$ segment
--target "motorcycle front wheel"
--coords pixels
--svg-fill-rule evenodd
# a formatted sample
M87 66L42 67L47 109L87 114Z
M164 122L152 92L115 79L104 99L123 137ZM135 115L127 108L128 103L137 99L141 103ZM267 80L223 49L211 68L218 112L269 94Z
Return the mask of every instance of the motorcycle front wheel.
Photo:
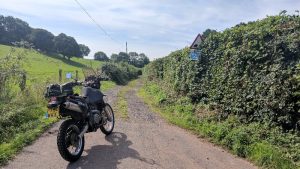
M84 149L84 143L85 145L84 137L83 135L82 138L77 137L80 133L80 131L78 127L75 122L71 119L68 119L62 123L59 129L57 137L57 144L59 152L64 159L70 162L72 162L77 161L80 157Z
M106 117L106 120L103 125L100 126L101 131L106 135L107 135L111 134L114 128L114 124L115 122L113 109L111 107L108 103L105 103L105 108L104 106L103 112Z

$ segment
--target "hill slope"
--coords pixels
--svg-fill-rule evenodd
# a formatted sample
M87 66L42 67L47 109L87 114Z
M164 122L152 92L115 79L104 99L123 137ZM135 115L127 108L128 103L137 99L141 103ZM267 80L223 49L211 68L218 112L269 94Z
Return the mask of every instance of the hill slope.
M25 49L21 48L16 48L12 49L12 46L0 45L0 57L4 57L10 53L13 55L19 55L24 56L24 67L28 75L28 80L40 81L47 79L58 79L59 78L58 73L61 68L63 72L63 79L66 72L71 72L75 75L76 69L79 73L79 79L83 78L82 68L87 66L91 66L94 68L98 68L103 62L93 60L78 58L65 59L59 56L53 55L46 55L38 52L34 50Z

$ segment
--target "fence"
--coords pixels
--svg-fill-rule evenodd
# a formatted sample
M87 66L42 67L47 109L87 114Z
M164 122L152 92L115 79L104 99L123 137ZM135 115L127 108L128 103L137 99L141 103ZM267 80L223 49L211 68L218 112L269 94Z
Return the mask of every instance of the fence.
M67 80L67 76L69 76L69 78L79 79L79 74L78 70L72 71L65 71L61 69L60 68L58 72L59 78L59 82L62 82L63 81L63 77L65 77ZM75 74L75 78L74 76Z

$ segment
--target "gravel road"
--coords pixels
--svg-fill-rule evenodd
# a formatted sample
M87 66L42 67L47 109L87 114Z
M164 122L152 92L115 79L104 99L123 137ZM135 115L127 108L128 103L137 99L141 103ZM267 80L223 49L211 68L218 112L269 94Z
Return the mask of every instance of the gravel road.
M75 169L114 169L118 168L127 169L153 169L157 168L170 169L251 169L256 167L243 159L239 158L208 142L195 136L188 132L182 129L167 123L155 113L151 112L149 108L135 95L141 84L138 82L136 87L128 91L126 98L128 102L128 114L129 118L125 120L117 118L114 133L106 137L99 131L85 135L85 142L86 140L85 150L80 160L74 163L69 163L61 158L57 149L56 142L57 131L60 123L56 124L31 145L24 148L22 152L18 155L3 168L8 169ZM107 92L109 103L114 104L116 96L121 87L117 87L113 90Z

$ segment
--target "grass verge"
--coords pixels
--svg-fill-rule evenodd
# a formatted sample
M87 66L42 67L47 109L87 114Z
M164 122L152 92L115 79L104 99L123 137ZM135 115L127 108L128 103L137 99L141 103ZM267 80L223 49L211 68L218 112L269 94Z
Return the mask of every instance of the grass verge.
M130 81L127 85L122 87L118 93L117 96L117 100L115 104L116 110L116 117L119 117L124 119L128 119L128 103L126 99L126 93L136 85L137 80L132 80L134 81Z
M18 133L15 137L4 143L0 144L0 166L6 165L8 161L14 157L17 153L21 151L24 146L28 145L34 141L37 138L52 124L58 121L57 120L56 118L52 118L44 119L46 118L41 118L36 121L31 123L35 123L37 125L31 130L27 130L26 132Z
M116 85L116 83L112 81L102 81L101 84L101 91L104 92L105 92L115 87Z
M167 95L160 88L157 84L151 83L147 83L139 90L138 95L140 97L147 103L154 112L157 112L171 123L189 130L202 137L208 138L212 142L221 146L227 149L232 153L244 158L248 159L257 165L263 168L282 169L291 169L299 167L299 143L300 137L299 137L292 133L283 133L279 128L258 123L252 123L246 124L239 121L236 117L232 116L225 120L221 121L216 118L216 116L204 114L212 114L206 105L192 105L187 98L180 98L175 101L166 97Z
M42 115L42 110L39 106L38 108L30 108L24 109L28 112L21 111L22 115L18 111L13 111L12 110L13 114L9 116L9 113L4 114L0 119L0 125L6 131L2 131L2 128L0 129L1 133L4 138L1 138L0 140L5 142L0 142L0 166L3 166L19 152L21 151L23 147L31 143L36 139L52 124L58 121L57 118L51 118L45 119ZM117 85L113 81L109 81L102 82L101 90L106 91L111 89ZM20 116L19 125L7 124L10 119L6 119L10 116L15 119ZM35 114L29 116L30 113ZM15 115L16 113L20 115L19 116Z

